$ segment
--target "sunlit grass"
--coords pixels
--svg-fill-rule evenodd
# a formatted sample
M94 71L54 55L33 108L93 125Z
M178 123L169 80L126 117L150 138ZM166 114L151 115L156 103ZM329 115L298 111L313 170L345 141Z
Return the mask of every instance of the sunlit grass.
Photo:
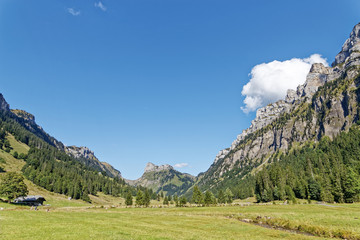
M79 208L63 209L65 208L52 209L48 212L43 208L38 211L22 210L0 211L1 231L3 239L263 239L317 239L314 237L265 228L241 222L235 219L230 219L225 216L225 213L233 213L238 212L243 208L237 207L189 208L146 208L111 208L107 209L97 207L96 209Z

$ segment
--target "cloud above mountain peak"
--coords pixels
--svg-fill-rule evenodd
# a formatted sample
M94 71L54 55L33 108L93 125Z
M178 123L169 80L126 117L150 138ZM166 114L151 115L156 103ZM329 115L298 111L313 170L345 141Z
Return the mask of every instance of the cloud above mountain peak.
M281 61L276 60L268 63L259 64L252 68L250 75L251 77L248 83L243 88L241 94L245 96L244 103L245 106L240 108L246 113L251 112L272 102L285 98L288 89L296 89L297 86L304 83L313 63L321 63L328 67L327 60L318 54L314 54L307 58L302 59L298 58L293 58L289 60Z

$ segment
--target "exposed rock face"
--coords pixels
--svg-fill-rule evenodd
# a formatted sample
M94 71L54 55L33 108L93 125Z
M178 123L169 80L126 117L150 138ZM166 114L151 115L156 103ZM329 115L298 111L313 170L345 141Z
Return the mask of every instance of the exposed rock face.
M348 62L349 60L353 60L356 58L360 57L360 24L357 24L353 29L353 30L350 35L350 38L347 39L344 44L341 51L340 52L335 58L335 62L331 65L335 66L339 64Z
M76 158L83 158L91 160L93 160L97 159L94 154L94 152L89 149L90 148L85 147L67 146L66 148L66 152L70 154Z
M219 159L223 159L230 151L230 150L228 147L227 149L221 150L219 152L216 156L214 162L215 164Z
M350 127L355 122L359 119L360 86L360 54L360 32L360 25L358 23L336 58L332 68L319 63L313 64L304 84L299 86L296 90L289 90L285 99L275 102L257 110L255 119L251 122L251 126L240 134L230 147L230 151L224 150L217 155L214 162L209 169L201 178L199 185L206 184L212 186L229 171L237 169L237 175L242 176L242 171L247 166L255 167L264 162L276 151L286 151L294 143L302 143L308 140L317 140L325 135L331 138Z
M6 101L1 93L0 94L0 110L5 111L9 111L9 105Z
M167 164L158 166L150 162L148 162L144 170L145 174L147 172L157 172L166 170L170 170L174 168L173 167Z
M124 180L129 184L135 186L141 186L149 188L156 192L164 191L166 194L171 195L176 194L181 195L189 188L194 184L195 177L189 174L183 173L177 171L171 166L167 164L159 166L149 162L146 166L143 175L139 179L135 180Z
M95 156L93 151L86 147L68 146L65 148L65 152L72 156L76 158L87 165L88 166L92 167L100 171L101 171L105 172L108 176L113 177L117 177L122 178L120 171L119 171L114 168L109 164L105 162L100 162L96 156Z
M37 124L35 122L35 116L23 110L16 109L12 109L11 112L15 114L18 117L23 119L28 123L31 125Z

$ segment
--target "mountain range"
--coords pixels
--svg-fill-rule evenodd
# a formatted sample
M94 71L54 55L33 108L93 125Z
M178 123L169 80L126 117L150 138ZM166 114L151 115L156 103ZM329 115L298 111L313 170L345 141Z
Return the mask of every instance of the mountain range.
M331 67L327 67L320 63L313 64L304 84L298 86L296 90L288 90L286 98L270 104L257 110L256 117L251 123L250 127L246 129L231 143L229 147L220 151L207 171L196 176L177 171L170 165L155 166L152 162L146 165L143 175L138 180L124 180L120 172L107 163L99 161L94 152L86 147L67 146L45 132L42 127L36 124L34 115L18 109L11 110L9 105L0 93L0 110L3 115L2 121L9 123L3 126L3 130L12 134L18 133L17 140L27 144L34 149L43 148L44 142L50 146L51 151L58 151L70 157L71 161L77 161L80 165L114 179L122 179L130 186L136 187L140 186L148 188L157 193L162 191L169 195L177 194L189 196L194 185L198 185L202 191L210 190L216 193L224 187L234 188L269 165L273 161L279 159L279 156L288 154L294 149L300 148L310 143L316 144L324 137L334 140L341 132L347 132L359 121L360 107L360 24L356 24ZM18 128L23 128L32 135L17 132ZM42 141L30 141L33 135ZM54 165L58 158L54 156Z

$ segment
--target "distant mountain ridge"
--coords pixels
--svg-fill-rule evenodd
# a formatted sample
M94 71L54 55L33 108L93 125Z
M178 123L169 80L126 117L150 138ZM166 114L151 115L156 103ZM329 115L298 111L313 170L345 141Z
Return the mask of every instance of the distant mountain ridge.
M176 170L170 165L166 164L164 165L158 166L150 162L146 166L143 174L139 179L135 180L124 180L129 184L133 186L141 186L151 188L154 192L158 193L162 191L169 195L177 194L181 195L186 192L188 188L189 188L193 185L195 181L195 177L191 175L186 173L182 173Z

